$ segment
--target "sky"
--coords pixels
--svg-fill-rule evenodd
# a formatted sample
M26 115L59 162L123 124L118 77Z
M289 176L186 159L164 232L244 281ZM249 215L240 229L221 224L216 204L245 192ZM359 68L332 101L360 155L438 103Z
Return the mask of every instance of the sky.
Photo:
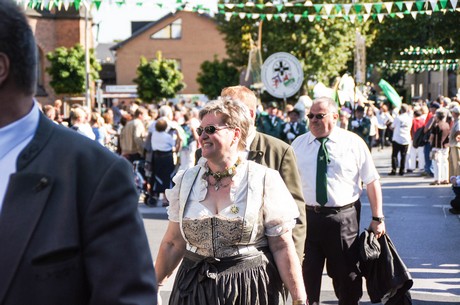
M120 6L108 1L103 1L99 10L93 9L93 19L94 23L100 26L93 26L94 35L98 43L108 43L117 40L124 40L131 36L131 21L154 21L159 19L173 10L175 6L176 0L144 0L146 3L141 6L136 6L134 2L125 1L128 3ZM216 12L217 0L189 0L188 2L195 8L199 3L210 9ZM162 3L164 8L159 8L157 3Z

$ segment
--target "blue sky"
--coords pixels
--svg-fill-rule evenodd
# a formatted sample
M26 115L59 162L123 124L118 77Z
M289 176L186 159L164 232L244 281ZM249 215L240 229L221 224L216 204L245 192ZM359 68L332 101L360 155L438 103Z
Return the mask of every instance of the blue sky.
M177 0L156 0L154 1L145 1L146 3L141 6L137 6L132 2L127 1L127 4L119 6L108 1L103 1L99 10L93 9L93 14L94 22L99 24L99 33L97 39L99 43L113 42L115 40L123 40L129 37L131 33L131 21L154 21L171 12ZM215 11L217 0L191 0L187 1L193 6L194 5L201 4ZM156 3L163 3L163 7L161 10ZM95 32L97 27L94 27Z

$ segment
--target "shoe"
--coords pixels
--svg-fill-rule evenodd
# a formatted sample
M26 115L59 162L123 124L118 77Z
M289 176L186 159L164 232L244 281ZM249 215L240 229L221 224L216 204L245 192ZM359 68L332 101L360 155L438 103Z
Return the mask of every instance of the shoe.
M437 181L433 181L435 182L431 182L430 185L437 185L441 184Z
M409 169L408 168L407 173L413 173L415 171L411 169Z
M425 172L423 172L422 171L421 176L429 176L429 173Z
M451 184L450 183L450 182L446 180L444 180L440 182L440 184L445 185Z
M392 170L388 175L392 176L396 175L396 171Z
M399 172L400 177L401 176L404 176L404 172Z
M455 208L450 208L449 211L451 214L458 215L460 214L460 210L454 209Z

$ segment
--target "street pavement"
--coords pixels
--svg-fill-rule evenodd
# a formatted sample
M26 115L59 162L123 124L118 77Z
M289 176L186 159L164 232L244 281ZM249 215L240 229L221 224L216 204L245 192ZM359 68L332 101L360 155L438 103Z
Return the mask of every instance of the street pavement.
M380 151L374 148L372 154L377 168L380 174L383 193L384 210L387 232L396 247L399 254L409 269L414 281L411 293L414 305L460 305L460 216L449 214L450 201L454 196L450 186L429 186L433 178L420 177L420 173L413 173L402 176L389 176L391 161L391 148L387 147ZM143 217L153 259L157 256L158 248L167 225L167 219L166 208L160 207L150 208L140 204L139 210ZM337 299L334 294L331 281L324 270L322 285L321 304L337 304ZM369 225L371 217L370 207L364 190L361 198L362 204L361 231ZM163 288L161 293L165 305L172 288L173 281L172 277ZM361 304L366 305L371 304L367 295L365 283L363 283L364 292Z

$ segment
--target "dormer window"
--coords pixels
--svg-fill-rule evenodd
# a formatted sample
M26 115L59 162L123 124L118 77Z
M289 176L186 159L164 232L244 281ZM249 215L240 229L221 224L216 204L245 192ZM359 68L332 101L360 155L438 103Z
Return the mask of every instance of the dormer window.
M161 29L152 35L151 34L151 39L179 39L181 38L182 30L182 19L180 18L172 22L172 23Z

